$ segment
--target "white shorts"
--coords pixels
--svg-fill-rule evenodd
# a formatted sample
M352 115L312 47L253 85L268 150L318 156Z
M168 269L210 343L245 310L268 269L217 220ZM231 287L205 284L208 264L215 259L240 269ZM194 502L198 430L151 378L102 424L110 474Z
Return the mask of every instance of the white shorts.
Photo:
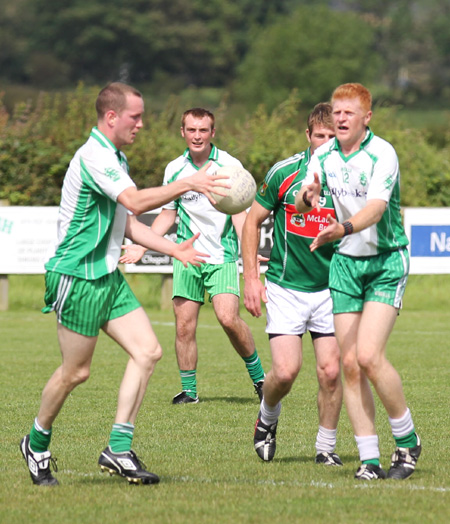
M267 280L265 283L268 302L266 306L267 318L266 333L270 334L293 335L302 335L307 331L324 334L334 334L334 326L332 310L332 300L328 289L322 291L309 293L285 288Z

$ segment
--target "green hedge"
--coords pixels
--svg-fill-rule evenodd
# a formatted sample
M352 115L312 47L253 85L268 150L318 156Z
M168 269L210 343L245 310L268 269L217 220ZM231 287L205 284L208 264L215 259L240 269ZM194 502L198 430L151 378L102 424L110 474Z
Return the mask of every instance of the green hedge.
M99 88L87 88L81 84L74 92L56 95L41 94L36 105L22 104L17 106L12 116L0 105L0 199L5 199L12 205L58 205L62 181L69 162L77 148L83 144L96 119L94 105ZM240 113L238 117L230 117L237 112L229 110L225 103L215 109L217 134L216 145L238 157L259 183L274 163L308 147L304 132L306 115L310 108L303 107L295 90L286 101L269 114L262 105L252 114ZM399 156L402 175L402 206L450 206L450 163L449 150L450 136L440 136L438 140L422 130L406 127L397 116L395 108L375 108L372 129L393 144ZM146 100L145 124L134 144L125 150L130 162L132 176L139 187L151 187L161 184L166 164L184 150L185 145L179 134L180 117L183 110L177 98L171 98L163 111L157 114L151 111L151 100Z

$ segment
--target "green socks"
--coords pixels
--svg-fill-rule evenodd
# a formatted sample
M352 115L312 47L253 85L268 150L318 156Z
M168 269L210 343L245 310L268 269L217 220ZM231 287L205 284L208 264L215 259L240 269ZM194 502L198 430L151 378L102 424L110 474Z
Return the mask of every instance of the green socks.
M260 359L255 348L254 354L249 357L242 357L244 361L250 377L254 384L264 380L265 375L262 366Z
M394 437L396 444L398 447L407 448L413 448L418 445L417 444L417 436L414 429L414 431L413 432L403 437Z
M380 466L380 460L378 459L371 459L369 460L364 460L363 459L362 464L372 464L378 466Z
M244 361L250 377L254 384L264 380L265 376L260 359L256 350L254 352L250 357L242 357ZM181 370L179 371L181 379L182 390L189 396L195 400L197 397L197 390L196 369L192 370Z
M109 447L113 453L124 453L122 452L130 451L133 438L134 430L134 425L130 423L126 423L122 424L118 423L113 425L112 430L110 434Z
M41 427L38 422L36 417L33 427L30 432L30 447L32 451L38 453L42 453L48 450L51 438L52 430L51 428L48 430Z
M181 370L179 371L181 379L182 390L186 392L187 395L194 399L198 398L197 397L197 388L196 373L196 369L192 370Z

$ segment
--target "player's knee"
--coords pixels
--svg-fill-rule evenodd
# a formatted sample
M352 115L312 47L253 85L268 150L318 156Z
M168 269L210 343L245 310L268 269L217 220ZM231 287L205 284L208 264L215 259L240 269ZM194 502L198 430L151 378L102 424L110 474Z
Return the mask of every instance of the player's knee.
M378 357L376 352L367 350L368 351L359 352L358 354L357 361L359 366L369 378L375 375L380 364L380 360Z
M349 354L344 356L342 360L342 367L346 382L348 384L359 381L361 371L360 367L356 358L353 354Z
M162 346L158 343L155 345L148 345L145 350L141 351L140 356L141 365L145 368L152 369L155 365L162 357Z
M334 390L338 385L341 379L341 373L340 366L339 362L331 362L323 367L317 368L317 373L319 384L326 389L330 389Z
M227 332L233 332L240 328L242 329L242 326L239 325L239 317L234 314L226 312L223 312L218 318L219 322L224 330Z
M274 378L278 388L284 391L289 391L298 374L298 370L291 368L286 368L278 370L274 373Z
M79 385L85 382L89 379L90 375L90 367L82 367L75 370L71 370L63 371L62 376L62 380L66 389L70 391Z

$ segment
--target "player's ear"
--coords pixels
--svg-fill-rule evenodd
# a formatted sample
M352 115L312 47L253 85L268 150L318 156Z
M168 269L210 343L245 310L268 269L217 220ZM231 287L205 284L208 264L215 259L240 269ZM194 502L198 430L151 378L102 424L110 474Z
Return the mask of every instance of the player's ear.
M216 129L214 128L212 128L211 133L211 137L214 137L215 135Z
M181 126L180 131L182 137L185 138L184 126Z
M112 110L110 110L105 113L104 119L109 126L113 127L115 124L115 123L117 116L116 112Z

